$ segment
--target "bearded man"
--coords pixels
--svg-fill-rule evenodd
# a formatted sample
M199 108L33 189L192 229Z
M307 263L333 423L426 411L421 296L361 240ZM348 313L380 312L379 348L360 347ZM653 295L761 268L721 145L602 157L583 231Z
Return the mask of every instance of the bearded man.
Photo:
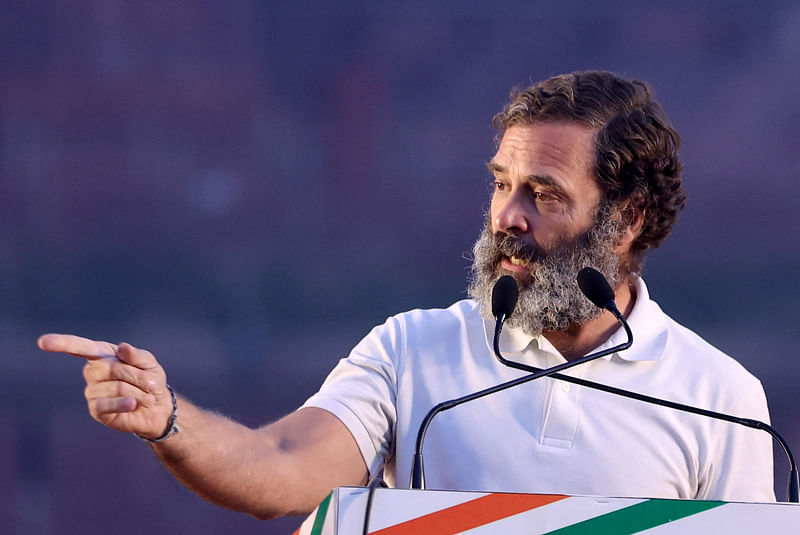
M685 202L677 153L679 138L645 84L599 70L554 77L512 94L511 102L494 118L501 142L488 165L495 186L485 227L475 247L469 297L445 309L415 310L395 316L373 329L331 373L318 392L297 411L272 424L253 430L175 397L156 358L145 350L66 335L44 335L39 347L85 357L86 396L92 417L109 426L149 440L157 456L181 482L208 500L264 518L311 511L332 487L364 484L381 469L390 487L407 485L417 430L425 414L436 404L520 377L522 372L500 364L492 354L491 290L498 277L510 273L521 287L520 300L499 341L505 358L537 368L547 368L623 342L625 336L614 317L591 304L577 289L576 274L587 265L600 270L613 286L616 301L637 336L633 348L569 369L570 375L712 410L765 421L769 418L762 384L733 360L664 314L650 298L640 274L645 252L664 241ZM425 445L428 488L773 502L771 439L765 434L730 424L618 397L548 378L521 385L441 415L429 429Z

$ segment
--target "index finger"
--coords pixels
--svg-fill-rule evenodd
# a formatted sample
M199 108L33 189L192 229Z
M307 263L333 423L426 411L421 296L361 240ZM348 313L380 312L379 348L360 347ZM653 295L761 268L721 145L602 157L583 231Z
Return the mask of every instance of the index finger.
M117 349L117 345L102 341L95 341L85 338L73 335L61 334L44 334L37 341L38 347L45 351L65 353L74 356L91 360L103 358L116 357Z

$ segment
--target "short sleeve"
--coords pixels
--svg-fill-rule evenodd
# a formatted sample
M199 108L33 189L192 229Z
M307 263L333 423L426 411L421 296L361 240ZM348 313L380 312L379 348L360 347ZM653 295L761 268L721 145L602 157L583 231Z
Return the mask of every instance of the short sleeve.
M387 459L392 455L394 430L396 425L396 411L397 381L396 364L402 349L402 329L398 318L390 318L385 324L376 327L356 345L347 358L341 359L325 380L319 391L306 401L302 407L317 407L332 413L347 427L357 443L363 458L371 474L376 473Z
M717 429L724 430L717 442L718 454L705 488L701 488L699 499L714 497L728 501L771 502L776 501L773 486L773 459L772 436L765 431L727 422L719 422ZM743 390L736 407L731 414L737 416L769 423L769 417L766 398L762 385L757 379L753 378L753 382L747 389Z

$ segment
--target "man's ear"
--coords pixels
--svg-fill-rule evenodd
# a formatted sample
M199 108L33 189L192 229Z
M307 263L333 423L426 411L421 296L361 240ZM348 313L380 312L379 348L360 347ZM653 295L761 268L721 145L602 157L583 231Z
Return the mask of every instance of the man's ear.
M627 203L620 207L618 213L618 217L622 220L620 224L625 225L616 245L615 250L619 255L627 255L630 251L633 243L640 235L642 230L645 214L643 210L637 208L631 203Z

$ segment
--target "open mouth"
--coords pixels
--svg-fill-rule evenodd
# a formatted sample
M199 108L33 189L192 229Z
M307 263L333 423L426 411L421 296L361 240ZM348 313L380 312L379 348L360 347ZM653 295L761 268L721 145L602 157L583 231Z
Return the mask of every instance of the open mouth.
M537 250L535 246L531 244L527 244L518 236L497 233L493 236L494 240L494 253L501 269L507 272L516 274L523 276L531 272L537 260Z
M514 265L517 266L526 267L530 264L530 260L517 257L512 255L507 257L510 262Z
M500 266L504 271L521 275L530 273L533 267L533 261L529 259L519 257L512 255L506 255L501 258Z

